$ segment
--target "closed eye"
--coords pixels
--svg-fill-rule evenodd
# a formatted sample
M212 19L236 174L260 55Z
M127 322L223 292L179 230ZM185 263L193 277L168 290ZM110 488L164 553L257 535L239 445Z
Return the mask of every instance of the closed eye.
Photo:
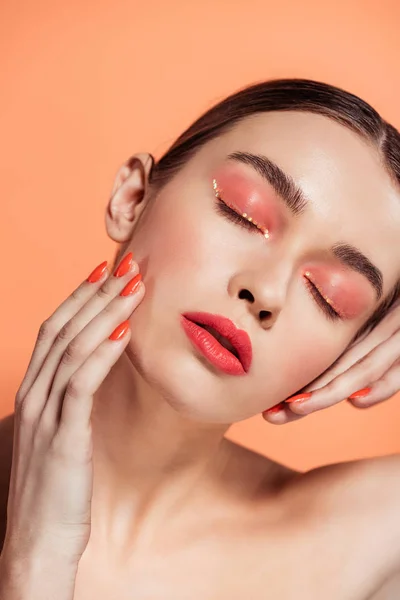
M233 222L238 224L244 227L257 233L261 233L259 227L232 209L224 202L217 197L216 207L218 212Z
M342 319L341 315L332 307L332 305L327 302L314 284L306 277L304 277L307 286L317 302L324 312L327 317L334 321L338 319Z

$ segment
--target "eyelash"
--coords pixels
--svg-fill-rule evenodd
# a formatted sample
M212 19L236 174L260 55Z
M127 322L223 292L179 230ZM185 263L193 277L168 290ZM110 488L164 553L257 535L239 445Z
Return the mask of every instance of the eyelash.
M217 209L221 214L229 219L234 222L246 228L255 233L260 233L260 230L255 224L244 217L231 208L223 201L219 198L217 198Z
M227 205L221 198L217 197L216 200L216 209L222 216L254 233L259 234L260 230L255 224L249 221ZM330 320L335 321L342 318L340 314L329 304L327 302L316 287L308 278L304 277L307 287L315 299L318 305L323 311L324 313Z

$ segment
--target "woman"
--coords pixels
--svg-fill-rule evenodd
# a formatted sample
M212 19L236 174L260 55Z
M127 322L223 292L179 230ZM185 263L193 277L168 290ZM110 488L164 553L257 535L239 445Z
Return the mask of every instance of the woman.
M230 424L261 413L278 424L307 413L307 403L288 402L305 391L314 410L361 391L370 404L399 390L400 200L400 135L367 104L351 94L325 84L303 80L278 80L251 86L218 103L184 132L156 165L148 154L136 154L119 169L106 214L107 234L120 245L110 274L103 262L42 325L29 367L16 396L13 452L6 532L0 568L3 596L10 598L101 599L214 599L257 598L346 600L371 598L388 583L394 591L400 563L400 458L392 456L327 466L302 474L223 438Z

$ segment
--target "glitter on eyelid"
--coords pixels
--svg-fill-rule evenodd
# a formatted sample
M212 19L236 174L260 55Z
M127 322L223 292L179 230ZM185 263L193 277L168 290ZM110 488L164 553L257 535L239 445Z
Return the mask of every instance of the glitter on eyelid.
M263 234L266 239L269 239L269 233L268 229L260 225L255 221L253 221L252 217L248 217L246 213L241 213L242 218L243 217L256 226ZM216 179L214 177L213 182L213 189L214 187L216 197L222 200L221 196L220 195L220 191L217 185ZM230 208L236 212L237 212L237 210L224 200L225 204L227 204Z
M323 297L327 303L334 307L336 311L340 314L341 314L339 310L336 307L332 300L326 296L320 288L313 279L311 273L308 271L307 271L304 273L306 277L310 279L310 280L315 286L319 292Z

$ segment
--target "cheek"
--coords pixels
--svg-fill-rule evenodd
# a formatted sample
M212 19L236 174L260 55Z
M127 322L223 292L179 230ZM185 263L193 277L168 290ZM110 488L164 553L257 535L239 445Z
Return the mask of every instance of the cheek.
M149 213L139 232L135 233L133 242L135 250L135 256L138 261L142 260L144 272L143 276L149 275L154 276L164 273L170 274L176 271L180 271L185 265L193 260L197 251L196 231L188 215L183 211L173 211L169 208L170 202L166 199L160 198L154 207Z
M166 196L160 197L141 225L140 231L136 232L133 239L133 253L140 266L146 286L162 288L169 293L175 288L179 291L193 286L195 281L200 288L206 279L201 274L215 263L215 255L220 252L216 245L221 238L213 232L215 225L207 216L206 211L195 203L191 204L180 202L178 197L172 192Z
M258 384L264 395L260 402L267 407L272 406L294 394L322 374L337 358L342 352L348 342L343 337L328 335L326 329L315 324L315 318L308 318L303 314L302 323L287 320L284 326L275 331L266 350L264 360L261 360L257 366L257 372L263 374Z
M321 375L331 366L344 350L346 344L332 341L328 344L321 338L314 336L314 343L305 348L303 343L299 345L298 351L293 354L289 362L286 366L286 371L287 381L291 381L291 389L287 392L286 397L295 393Z
M334 361L341 352L333 348L332 344L324 348L321 344L313 344L305 348L304 343L300 343L298 350L293 350L288 360L282 359L284 364L282 381L289 381L291 388L299 389L309 383L325 371Z

